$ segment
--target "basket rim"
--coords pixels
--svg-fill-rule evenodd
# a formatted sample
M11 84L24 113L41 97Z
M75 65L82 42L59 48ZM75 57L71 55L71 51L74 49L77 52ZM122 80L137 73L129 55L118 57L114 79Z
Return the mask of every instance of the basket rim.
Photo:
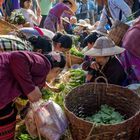
M139 111L138 111L131 117L119 123L111 124L102 124L98 125L97 123L92 122L85 120L82 118L76 116L72 111L68 110L68 109L65 104L65 99L66 101L67 96L69 96L69 95L72 91L72 90L80 87L85 85L89 85L90 84L91 85L96 83L94 82L90 82L92 83L85 83L72 89L65 97L64 100L64 110L71 114L71 115L77 119L78 119L83 122L85 122L91 125L97 124L96 126L102 126L106 127L110 126L114 126L126 123L134 118L138 115L140 114L140 108L139 110ZM135 95L139 98L140 98L133 90L126 88L128 87L123 87L118 85L110 84L107 85L119 87L127 89L127 90L132 92L136 94ZM105 83L104 83L99 83L97 84L106 85Z
M10 27L11 28L19 29L15 26L15 25L8 22L2 19L0 19L0 23L4 24Z

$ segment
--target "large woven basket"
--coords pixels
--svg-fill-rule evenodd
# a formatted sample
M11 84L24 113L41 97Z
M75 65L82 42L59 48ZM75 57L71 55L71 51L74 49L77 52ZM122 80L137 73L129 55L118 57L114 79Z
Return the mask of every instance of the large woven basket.
M116 45L121 46L122 40L123 37L127 30L128 30L129 26L127 24L123 23L120 21L116 20L113 24L109 32L108 36L114 41Z
M67 53L66 56L67 63L67 67L70 67L75 64L80 64L85 60L83 58L76 56L72 55L69 53Z
M138 140L140 127L140 98L137 94L130 90L129 89L114 85L107 85L103 83L97 84L93 83L89 83L78 87L72 90L65 98L65 102L64 102L66 114L70 123L70 129L72 134L73 140ZM99 110L99 108L102 104L106 104L114 108L123 115L125 115L125 119L126 120L121 123L112 125L98 125L98 126L93 123L92 123L81 118L92 115L97 111Z
M0 35L6 35L10 32L18 30L19 29L15 26L11 24L4 20L0 19Z

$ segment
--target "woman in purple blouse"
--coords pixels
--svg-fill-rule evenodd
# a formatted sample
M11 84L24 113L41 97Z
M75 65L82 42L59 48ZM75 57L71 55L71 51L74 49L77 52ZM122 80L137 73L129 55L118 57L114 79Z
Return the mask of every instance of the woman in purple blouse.
M57 27L58 25L61 29L61 23L60 19L61 15L65 12L67 12L72 15L74 15L74 12L71 10L76 8L73 8L77 6L76 5L74 1L72 0L63 0L63 2L61 2L55 5L49 12L49 13L44 22L44 28L45 28L53 32L56 32L57 31Z
M16 52L6 53L1 53L0 56L0 89L2 90L0 94L0 140L13 139L14 139L14 134L15 130L16 120L17 111L14 105L14 101L18 96L22 95L26 96L29 100L31 102L35 102L37 101L42 97L40 89L44 87L45 85L46 77L51 77L51 75L56 76L60 71L60 70L64 68L65 64L66 63L65 58L62 54L54 52L52 52L46 55L43 55L39 53L35 53L27 51L14 51Z

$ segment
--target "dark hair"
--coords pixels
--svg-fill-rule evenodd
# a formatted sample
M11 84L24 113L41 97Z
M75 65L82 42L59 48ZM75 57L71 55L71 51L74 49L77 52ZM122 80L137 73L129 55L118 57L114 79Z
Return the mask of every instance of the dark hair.
M63 3L68 3L72 5L72 3L68 0L63 0Z
M41 36L35 37L37 36L33 36L28 39L31 44L33 47L34 51L38 51L36 50L41 49L43 54L44 54L48 53L52 51L52 41L48 38L45 36Z
M64 35L63 34L59 32L58 31L52 39L53 42L57 43L60 37Z
M23 8L24 8L24 2L29 1L33 1L31 0L20 0L20 7Z
M51 64L52 68L58 67L63 68L64 68L66 63L66 59L64 55L62 54L64 53L59 53L61 58L61 61L59 62L55 60L51 54L45 54L45 58L46 56L47 58Z
M95 43L95 42L101 35L95 32L90 34L84 39L84 45L88 46L86 45L89 43Z
M65 48L66 49L71 49L72 45L72 38L71 37L67 35L65 35L61 36L58 40L58 43L61 43L61 47Z

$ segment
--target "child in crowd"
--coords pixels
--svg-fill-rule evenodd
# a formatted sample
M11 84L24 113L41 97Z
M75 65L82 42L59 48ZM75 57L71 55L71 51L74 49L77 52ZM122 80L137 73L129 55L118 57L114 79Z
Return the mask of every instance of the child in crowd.
M31 27L34 27L34 25L40 26L39 25L42 18L41 15L37 15L36 17L35 13L31 10L32 6L32 0L21 0L20 3L20 7L22 8L18 9L21 11L27 22L29 22Z

